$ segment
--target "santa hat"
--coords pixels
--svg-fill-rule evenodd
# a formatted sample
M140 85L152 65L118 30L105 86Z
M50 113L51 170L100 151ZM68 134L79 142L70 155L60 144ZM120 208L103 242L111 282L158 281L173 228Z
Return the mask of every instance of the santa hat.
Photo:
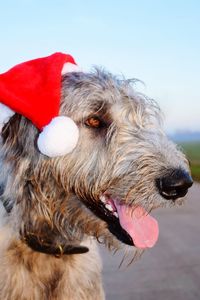
M66 116L59 116L61 92L61 75L68 72L76 72L80 70L76 64L72 56L61 53L56 53L46 57L33 60L19 64L8 71L0 75L0 129L16 113L20 114L32 121L32 122L40 131L38 142L38 147L40 152L50 157L62 156L72 151L78 142L79 132L78 128L73 120Z

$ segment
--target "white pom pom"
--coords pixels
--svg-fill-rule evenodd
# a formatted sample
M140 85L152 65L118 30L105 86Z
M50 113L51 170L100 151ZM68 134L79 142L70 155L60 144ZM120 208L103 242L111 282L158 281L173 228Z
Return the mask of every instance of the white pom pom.
M69 63L70 62L66 63L65 63L62 69L61 74L62 75L67 74L65 73L76 72L80 72L82 71L80 67L75 64Z
M11 117L16 113L8 107L2 103L0 103L0 124L2 124L2 125L8 122Z
M71 118L63 116L59 116L54 118L53 118L51 122L46 126L43 129L38 138L37 144L40 151L42 153L50 157L53 157L62 156L71 152L76 146L78 141L79 135L79 130L76 124L75 123Z

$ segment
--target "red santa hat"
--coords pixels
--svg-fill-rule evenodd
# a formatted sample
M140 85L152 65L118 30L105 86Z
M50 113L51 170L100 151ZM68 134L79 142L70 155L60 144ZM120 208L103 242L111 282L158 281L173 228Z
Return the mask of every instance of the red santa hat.
M10 117L17 113L22 115L32 121L33 124L41 131L38 140L38 147L40 152L50 157L62 156L72 151L78 142L79 132L78 128L73 120L66 116L59 116L61 92L61 75L68 72L75 72L80 71L73 58L71 55L60 53L55 53L55 54L42 58L35 59L30 61L19 64L8 71L0 75L0 128L9 121Z

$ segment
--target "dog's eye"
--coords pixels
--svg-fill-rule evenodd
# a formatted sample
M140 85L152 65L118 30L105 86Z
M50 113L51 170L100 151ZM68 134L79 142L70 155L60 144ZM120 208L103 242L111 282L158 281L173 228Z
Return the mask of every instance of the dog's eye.
M96 116L93 116L89 118L85 121L85 125L89 127L96 128L100 128L104 126L104 124L102 120L100 120L100 118Z

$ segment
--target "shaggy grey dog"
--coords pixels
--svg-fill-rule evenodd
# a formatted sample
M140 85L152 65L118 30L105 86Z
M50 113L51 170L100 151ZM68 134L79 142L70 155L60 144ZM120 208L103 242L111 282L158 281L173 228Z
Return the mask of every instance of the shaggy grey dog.
M36 143L39 132L29 120L17 114L4 126L1 133L0 156L0 198L2 205L1 213L0 244L0 299L9 300L42 300L46 299L95 300L105 299L101 281L101 263L96 247L96 239L113 249L129 247L134 256L134 250L142 241L142 237L136 232L131 218L135 218L135 211L142 207L141 212L145 214L158 207L172 206L176 203L181 203L183 197L192 183L187 159L165 135L162 131L159 108L153 101L133 90L131 81L121 80L102 70L96 70L90 73L73 73L65 75L62 80L61 114L71 117L79 127L80 135L77 147L64 157L51 159L39 153ZM144 215L144 219L150 218ZM147 247L153 246L147 243Z

